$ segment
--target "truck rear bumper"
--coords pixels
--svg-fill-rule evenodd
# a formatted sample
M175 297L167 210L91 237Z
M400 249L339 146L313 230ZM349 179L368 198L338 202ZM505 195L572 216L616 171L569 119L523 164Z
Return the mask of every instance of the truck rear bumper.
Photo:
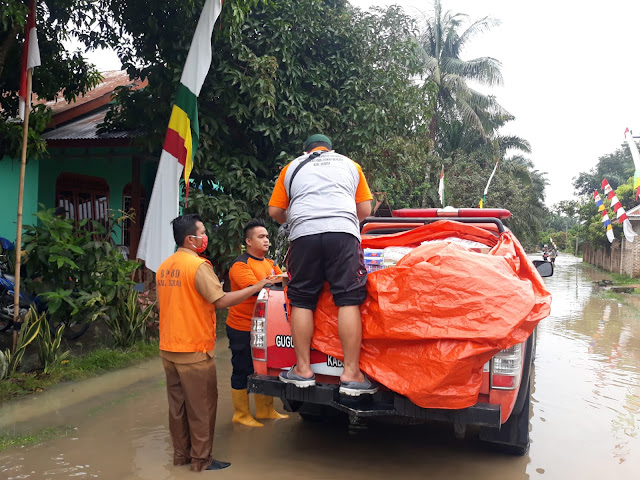
M369 417L398 416L425 420L429 420L499 428L501 424L501 414L499 405L480 403L464 409L451 410L443 409L427 409L419 407L405 397L390 391L380 391L374 395L364 395L360 397L347 397L338 393L338 385L319 383L314 387L302 388L280 382L277 377L254 374L249 377L248 388L249 392L272 396L281 398L287 410L295 411L303 404L325 405L341 411L352 417Z

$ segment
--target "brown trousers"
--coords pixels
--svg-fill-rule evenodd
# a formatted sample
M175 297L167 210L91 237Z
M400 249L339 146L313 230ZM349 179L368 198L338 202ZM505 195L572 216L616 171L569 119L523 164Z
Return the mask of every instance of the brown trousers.
M211 357L200 362L184 364L171 362L163 358L162 360L166 375L169 410L169 427L174 449L174 465L183 465L191 462L191 470L199 472L210 465L215 426L218 394L215 359Z

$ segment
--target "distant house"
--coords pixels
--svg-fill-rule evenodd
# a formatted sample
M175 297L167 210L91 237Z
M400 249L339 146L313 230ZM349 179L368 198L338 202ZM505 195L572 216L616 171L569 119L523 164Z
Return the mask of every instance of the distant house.
M67 217L78 221L85 218L104 222L110 210L135 211L137 221L125 224L116 234L115 243L129 249L131 259L135 257L148 197L150 195L157 166L157 159L148 158L135 147L134 140L141 132L114 132L98 134L97 127L103 120L111 102L111 95L116 87L127 85L142 89L147 83L131 81L124 71L103 72L103 82L70 105L61 97L55 102L49 102L54 115L43 136L47 143L48 157L37 160L28 160L25 179L23 214L23 225L33 224L39 202L48 208L64 207ZM0 236L15 240L20 160L5 157L0 160L0 189L5 204L0 211Z

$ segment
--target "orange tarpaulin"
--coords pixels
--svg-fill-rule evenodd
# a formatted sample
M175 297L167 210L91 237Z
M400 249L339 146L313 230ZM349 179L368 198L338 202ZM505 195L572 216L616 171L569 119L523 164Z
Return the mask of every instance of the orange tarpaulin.
M534 266L513 234L505 231L498 237L480 228L451 221L441 221L398 234L362 238L362 248L382 248L386 246L418 246L393 267L368 274L368 296L361 308L363 323L363 338L360 364L363 371L388 388L407 397L420 407L455 409L468 407L476 403L482 379L482 366L496 353L517 343L525 341L539 321L549 315L551 298ZM337 328L337 311L326 284L314 315L315 325L312 347L338 358L343 359ZM421 241L444 239L452 236L481 243L492 247L488 254L476 253L457 243L437 242L420 245Z

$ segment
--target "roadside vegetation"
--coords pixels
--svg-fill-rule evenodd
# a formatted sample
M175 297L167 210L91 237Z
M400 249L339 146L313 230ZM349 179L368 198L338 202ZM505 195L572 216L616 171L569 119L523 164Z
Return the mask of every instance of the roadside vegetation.
M44 429L35 433L24 435L0 434L0 451L13 447L22 447L41 443L55 439L69 436L76 430L70 426L57 426Z
M563 201L553 206L548 213L540 239L540 243L549 243L550 236L561 250L570 253L580 253L582 244L588 244L595 248L610 248L611 244L607 240L601 214L598 210L593 197L594 191L598 191L608 212L616 241L625 241L622 226L618 223L610 201L604 193L601 187L603 179L607 179L626 211L638 205L633 188L634 165L629 147L626 143L612 153L600 157L595 167L586 172L579 172L572 182L578 200ZM640 279L629 279L630 282L640 282ZM616 278L616 283L623 280Z
M104 373L108 371L126 367L138 363L143 360L158 356L158 342L146 342L141 341L125 349L120 349L103 346L82 355L72 355L62 362L51 367L48 373L40 371L18 372L8 378L0 381L0 403L16 396L39 392L64 382L84 379Z
M113 227L124 219L127 215L111 216L106 226L96 222L81 222L78 229L74 228L73 220L54 215L54 209L43 209L37 213L38 225L25 227L24 248L26 253L23 291L38 297L38 301L22 310L19 324L13 326L17 333L15 348L0 349L0 401L12 396L41 390L64 381L80 379L111 369L123 367L158 354L157 342L153 340L157 331L157 310L153 299L137 294L133 277L140 264L126 259L114 246L111 239ZM108 334L85 355L71 355L72 341L78 338L93 325ZM6 342L11 334L4 332Z

